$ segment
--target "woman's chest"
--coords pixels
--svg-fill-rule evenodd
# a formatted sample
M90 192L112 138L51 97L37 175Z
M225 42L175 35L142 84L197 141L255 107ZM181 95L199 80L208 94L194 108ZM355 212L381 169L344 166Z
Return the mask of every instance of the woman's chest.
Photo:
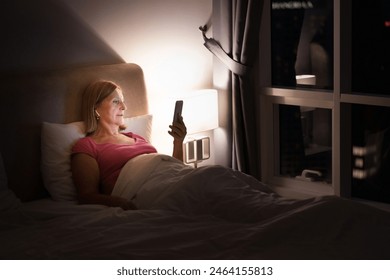
M133 145L137 142L136 141L134 138L127 136L126 136L122 134L118 134L120 135L104 138L100 139L97 141L96 142L100 144L113 145Z

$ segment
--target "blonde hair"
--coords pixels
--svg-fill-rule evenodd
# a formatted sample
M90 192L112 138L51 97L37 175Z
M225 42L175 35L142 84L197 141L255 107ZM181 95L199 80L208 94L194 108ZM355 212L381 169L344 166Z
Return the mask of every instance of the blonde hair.
M82 117L85 123L86 134L88 135L93 134L96 130L98 126L98 117L95 111L97 106L107 97L113 93L117 89L121 89L118 85L110 81L103 80L99 80L89 84L84 92L82 103ZM120 125L119 130L123 130L127 127L121 126Z

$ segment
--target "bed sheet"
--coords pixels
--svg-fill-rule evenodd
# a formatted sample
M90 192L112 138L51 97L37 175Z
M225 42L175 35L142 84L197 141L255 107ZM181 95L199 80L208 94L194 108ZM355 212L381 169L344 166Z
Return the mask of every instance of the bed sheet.
M215 166L198 169L181 168L179 164L168 158L158 157L145 159L143 170L148 170L145 176L129 187L135 190L137 204L144 203L142 210L126 211L119 208L99 205L80 205L70 202L55 202L49 199L18 205L0 213L0 259L390 259L390 217L388 212L348 200L330 196L301 200L290 200L281 198L255 179L227 168ZM154 194L152 185L158 181L157 185ZM136 166L141 167L143 162L138 161Z

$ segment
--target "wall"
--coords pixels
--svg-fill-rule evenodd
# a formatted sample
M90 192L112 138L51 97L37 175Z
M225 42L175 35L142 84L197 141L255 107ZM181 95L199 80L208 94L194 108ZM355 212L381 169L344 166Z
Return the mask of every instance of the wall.
M208 22L212 11L212 0L109 0L15 0L4 5L1 14L1 25L4 30L4 39L0 54L0 72L45 70L86 65L125 62L137 63L144 69L150 104L150 111L154 114L155 132L153 142L161 153L171 153L172 139L167 133L173 110L173 102L177 97L193 90L212 87L212 71L213 57L203 45L203 40L198 27ZM225 138L220 140L220 142L226 142Z
M13 71L29 71L44 70L92 64L115 63L124 61L110 46L79 17L75 14L66 6L58 0L36 0L32 1L24 0L15 0L2 3L2 8L0 12L0 22L2 38L0 57L0 69L1 73Z

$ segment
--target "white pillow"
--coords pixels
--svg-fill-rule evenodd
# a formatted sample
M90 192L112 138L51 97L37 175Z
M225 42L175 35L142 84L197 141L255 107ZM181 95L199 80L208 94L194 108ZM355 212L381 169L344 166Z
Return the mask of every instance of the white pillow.
M65 124L60 124L44 122L42 126L41 137L41 146L42 160L41 167L44 185L54 200L59 201L76 201L76 190L72 180L70 157L72 147L77 140L85 136L85 128L83 122L76 122ZM142 136L149 141L151 135L152 119L152 115L144 115L139 117L127 118L125 120L127 127L126 131L131 131Z
M132 132L141 136L145 138L146 141L151 142L152 126L152 116L153 115L149 114L147 115L143 115L135 117L127 118L125 118L125 124L127 128L123 131L126 132Z
M41 139L41 146L42 160L41 167L44 185L54 200L62 201L65 200L76 200L76 193L71 174L70 156L72 147L77 140L85 136L84 122L75 122L67 124L59 124L44 122L42 126Z

